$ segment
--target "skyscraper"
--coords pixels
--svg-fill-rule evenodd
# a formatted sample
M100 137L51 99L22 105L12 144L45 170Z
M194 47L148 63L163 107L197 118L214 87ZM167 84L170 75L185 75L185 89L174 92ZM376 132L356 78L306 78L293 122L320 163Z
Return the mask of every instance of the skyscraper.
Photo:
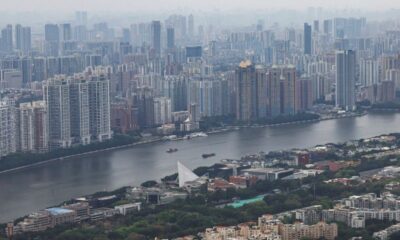
M5 28L1 30L1 50L7 53L9 53L13 51L13 29L12 25L8 24Z
M110 139L112 136L110 114L111 114L110 105L110 81L105 74L99 74L91 75L89 81L89 103L90 115L89 113L90 121L90 133L93 140L98 141L104 141Z
M60 40L63 41L68 41L72 40L72 31L71 24L69 23L65 23L60 25Z
M59 42L60 40L59 29L58 25L54 24L46 24L45 27L45 41L52 42Z
M15 37L16 49L22 51L20 52L26 53L30 51L31 49L31 28L29 27L23 27L22 25L18 24L15 27Z
M256 69L254 65L250 61L246 60L241 62L235 73L236 91L236 119L242 121L256 120L257 119L266 117L266 110L267 106L266 101L267 101L266 96L266 72L261 69Z
M295 101L295 97L296 71L295 67L291 65L281 65L279 66L275 65L268 71L268 75L267 86L269 104L268 109L268 117L275 117L281 115L292 115L296 113Z
M356 66L356 58L354 50L344 50L342 51L337 51L336 54L336 106L346 110L354 110L356 106L355 105L355 88Z
M47 105L49 133L49 142L52 149L71 146L73 143L88 144L93 141L103 141L112 138L110 118L110 108L109 81L104 74L95 74L87 75L79 74L73 77L67 77L63 75L59 75L46 81L43 88L44 99Z
M90 131L90 120L89 116L92 109L89 108L89 85L87 81L83 75L78 75L73 78L69 79L70 97L70 111L71 136L75 142L84 145L89 144L91 140Z
M160 125L164 124L171 123L171 100L168 98L164 97L160 97L158 98L154 98L154 124L156 125Z
M168 28L167 29L167 48L170 49L174 48L175 46L175 32L174 28L170 27Z
M49 134L49 145L50 149L63 148L69 147L72 145L71 130L71 122L70 115L71 111L70 106L70 92L68 83L67 79L63 76L57 76L57 77L47 80L43 86L43 97L47 107L47 119Z
M15 108L13 102L6 99L1 101L0 102L0 153L0 157L7 155L16 151L16 123Z
M48 145L47 110L46 105L44 101L36 101L34 102L21 103L19 107L19 140L20 150L24 152L29 152L42 153L48 151Z
M15 36L16 48L17 50L21 50L22 48L22 25L18 24L16 25L15 26Z
M304 54L312 55L312 30L311 25L307 24L309 23L304 23Z
M191 13L191 15L189 15L188 20L188 31L189 39L193 39L194 37L194 28L195 30L194 21L194 17Z
M79 25L86 26L87 24L87 12L85 11L77 11L75 14L75 21L77 25Z
M60 39L60 33L58 25L54 24L46 24L45 27L45 52L47 56L58 56L59 51Z
M296 101L295 99L296 112L303 112L307 110L311 107L313 103L312 88L312 82L310 78L306 77L301 77L303 78L298 79L295 84L296 86L295 93Z
M161 52L161 25L160 21L153 21L151 25L151 46L157 56L160 56Z

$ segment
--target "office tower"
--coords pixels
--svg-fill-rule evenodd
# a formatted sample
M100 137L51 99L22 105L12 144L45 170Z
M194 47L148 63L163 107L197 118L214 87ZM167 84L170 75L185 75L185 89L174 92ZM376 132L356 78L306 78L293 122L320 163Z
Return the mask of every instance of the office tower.
M319 32L319 21L318 20L314 20L313 23L314 32Z
M242 121L248 121L266 117L266 80L265 71L262 69L256 69L252 63L248 61L242 61L239 66L235 71L236 93L236 119Z
M15 26L15 47L17 50L21 50L22 48L22 25L18 24L16 25Z
M87 27L83 25L77 25L79 26L74 26L74 35L73 39L80 42L86 41L88 38L88 34Z
M3 52L10 53L13 51L13 29L12 25L8 24L6 27L1 30L1 49Z
M328 34L327 35L332 33L332 20L324 20L323 24L324 24L323 28L324 26L323 32L324 30L324 34Z
M89 86L89 93L90 125L90 132L92 139L100 142L106 140L110 139L112 136L110 117L110 81L106 74L95 74L90 76L90 78L88 82Z
M18 24L15 27L15 37L16 49L21 51L23 53L28 53L31 49L31 28L29 27L23 27L22 25Z
M60 40L63 41L68 41L72 40L72 31L71 24L67 23L63 23L65 24L60 24Z
M336 54L336 106L346 110L354 110L356 106L355 105L355 88L356 66L356 58L354 50L344 50L342 51L337 51Z
M312 30L311 25L307 24L309 23L304 23L304 46L304 54L312 55Z
M358 38L362 35L362 31L364 28L366 24L366 19L364 18L334 18L333 23L333 32L335 37L338 38L345 38L343 37L352 38Z
M168 28L167 29L167 48L169 49L173 49L175 46L175 32L174 28L170 28L172 27Z
M195 33L194 32L195 27L194 24L194 17L191 13L191 15L189 15L188 20L188 31L189 39L193 39Z
M7 99L0 100L0 153L0 157L16 152L16 135L15 137L16 129L16 120L14 104L13 102Z
M171 116L172 118L171 105L171 100L168 98L164 97L160 97L158 98L154 98L154 124L157 125L161 125L169 123L173 122L172 121Z
M47 117L47 109L46 105L44 101L33 101L35 102L21 103L19 107L19 140L20 150L24 152L45 153L48 149L48 140Z
M58 56L59 52L60 38L60 33L58 25L54 24L46 24L45 27L45 52L47 56Z
M58 25L54 24L46 24L45 27L45 41L50 42L59 42L60 40L60 36L59 29Z
M71 132L71 122L70 115L71 111L70 106L70 91L68 82L65 76L57 76L57 77L49 79L44 83L43 88L43 96L46 103L47 109L47 118L49 137L49 145L50 149L63 148L70 147L72 143Z
M264 25L264 21L261 19L260 18L257 22L256 27L256 31L260 32L263 31Z
M271 117L276 117L282 115L292 115L296 113L295 104L295 94L296 72L296 68L291 65L281 65L279 66L275 65L268 71L268 75L267 86L269 106L268 107L268 115Z
M151 46L157 56L160 56L161 54L161 25L160 21L153 21L151 24Z
M31 49L31 28L29 27L23 27L22 30L22 38L21 49L23 53L28 53Z
M89 108L89 85L87 81L83 75L77 75L70 79L68 83L70 91L69 93L70 97L70 114L71 136L75 143L79 143L83 145L89 144L91 139L90 132L90 120L89 115L91 110L94 110Z
M86 26L87 24L87 12L85 11L77 11L75 14L75 19L76 25Z
M122 31L122 42L126 43L130 43L131 41L131 33L129 28L123 28Z

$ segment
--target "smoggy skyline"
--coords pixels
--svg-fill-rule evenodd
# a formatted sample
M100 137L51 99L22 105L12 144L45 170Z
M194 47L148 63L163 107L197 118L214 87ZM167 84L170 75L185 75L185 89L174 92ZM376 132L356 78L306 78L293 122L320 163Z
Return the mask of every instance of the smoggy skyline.
M283 0L279 1L265 0L249 0L245 1L237 0L232 0L228 2L221 0L151 0L147 1L131 0L71 0L67 1L63 0L33 0L29 1L23 0L15 0L13 1L5 1L1 3L2 11L11 11L15 12L26 11L52 11L61 12L77 10L97 11L102 12L111 11L130 12L143 11L154 12L182 10L201 11L208 11L213 10L228 11L243 10L280 9L284 8L289 9L303 10L312 7L318 8L318 7L334 9L344 9L349 8L366 10L371 11L379 11L391 9L400 8L400 2L391 0L383 0L379 1L371 0L338 0L334 1L318 0Z

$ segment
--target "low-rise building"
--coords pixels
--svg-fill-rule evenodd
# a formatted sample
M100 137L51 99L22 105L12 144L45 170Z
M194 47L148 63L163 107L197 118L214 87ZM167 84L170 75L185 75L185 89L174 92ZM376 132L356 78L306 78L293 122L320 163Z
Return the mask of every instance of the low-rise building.
M117 211L118 209L119 214L126 215L130 213L137 212L141 210L141 203L139 202L137 203L132 203L120 205L114 207Z

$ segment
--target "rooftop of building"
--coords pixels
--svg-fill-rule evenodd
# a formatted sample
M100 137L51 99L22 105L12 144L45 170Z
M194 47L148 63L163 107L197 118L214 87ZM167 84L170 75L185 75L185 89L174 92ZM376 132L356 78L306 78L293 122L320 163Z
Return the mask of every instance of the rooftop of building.
M71 213L75 212L72 210L61 208L48 208L50 209L45 209L53 215L58 215L70 213Z

